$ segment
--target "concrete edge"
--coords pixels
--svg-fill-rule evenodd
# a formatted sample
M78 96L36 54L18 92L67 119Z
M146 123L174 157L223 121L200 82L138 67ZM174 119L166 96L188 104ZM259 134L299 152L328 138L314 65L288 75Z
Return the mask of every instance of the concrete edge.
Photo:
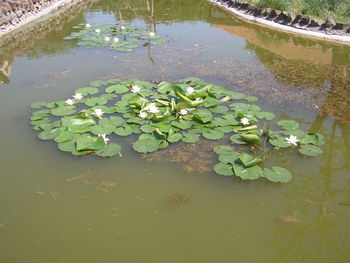
M52 13L57 11L63 8L67 8L79 2L83 1L85 0L57 0L59 1L55 2L51 5L43 9L37 13L29 16L24 20L17 24L9 27L6 30L0 31L0 39L4 36L25 26L41 18L45 18L46 16L50 16Z
M245 13L233 7L231 7L219 0L208 0L208 1L229 11L233 14L250 22L260 24L270 28L275 29L286 32L290 32L296 34L305 36L316 39L320 39L339 43L343 44L350 45L350 36L339 35L327 34L325 33L312 31L296 28L286 25L281 24L251 15Z

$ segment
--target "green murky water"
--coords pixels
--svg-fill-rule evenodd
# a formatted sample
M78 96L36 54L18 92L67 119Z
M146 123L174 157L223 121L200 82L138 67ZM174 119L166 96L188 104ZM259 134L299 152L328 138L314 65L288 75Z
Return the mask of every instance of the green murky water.
M348 225L350 210L350 47L300 38L262 28L239 20L203 0L152 0L122 1L100 0L83 9L72 9L59 19L55 18L37 27L29 36L24 33L0 45L0 116L1 174L0 195L0 262L52 263L123 262L319 262L350 262L350 229ZM129 140L121 140L124 158L103 159L91 156L77 157L58 151L53 143L38 141L28 121L31 102L57 100L71 96L76 88L83 86L96 79L118 78L135 78L147 81L175 80L191 76L196 76L260 98L259 105L283 118L296 118L306 130L324 133L327 142L322 157L306 158L296 155L280 163L294 173L294 180L287 184L273 184L263 180L248 182L217 176L210 170L212 163L204 162L211 156L205 143L192 147L177 145L159 155L143 156L133 152ZM87 49L76 46L76 42L60 40L70 33L73 25L80 23L103 23L117 20L127 21L179 39L164 46L139 48L132 53L123 54L101 49ZM73 181L66 180L80 175L85 176Z

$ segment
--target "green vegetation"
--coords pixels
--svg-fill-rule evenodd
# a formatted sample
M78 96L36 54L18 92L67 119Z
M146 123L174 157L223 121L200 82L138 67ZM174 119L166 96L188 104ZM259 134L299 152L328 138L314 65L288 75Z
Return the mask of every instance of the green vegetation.
M268 7L284 11L288 11L299 14L305 14L320 18L333 17L336 21L343 22L350 22L350 0L248 0L246 1L256 5L264 7Z
M124 23L119 25L114 23L109 24L104 26L99 25L81 24L72 28L79 29L81 30L77 32L73 32L68 36L67 36L62 39L69 40L79 40L78 45L83 46L89 48L97 48L102 47L121 52L131 52L140 45L144 46L165 44L169 40L163 39L160 35L148 30L140 29L135 26Z
M318 156L322 154L322 150L318 146L324 144L323 136L315 133L307 133L301 130L298 123L292 120L280 120L274 126L277 130L273 131L269 122L275 118L274 113L261 111L260 107L254 104L256 97L248 96L243 93L232 91L220 86L209 84L198 78L187 78L174 83L164 82L157 84L135 80L122 81L117 79L112 79L105 81L92 81L89 86L77 89L74 96L66 100L51 102L34 102L31 107L38 110L32 114L31 120L34 130L40 131L38 137L42 140L52 140L56 142L59 150L77 155L95 154L102 157L110 157L121 154L121 146L115 142L111 143L112 137L121 136L137 135L132 146L136 152L145 153L153 152L167 147L174 143L195 143L202 139L213 140L222 140L223 145L217 146L213 149L218 155L219 162L215 165L214 170L217 174L225 176L236 176L246 180L253 180L263 177L273 182L289 182L293 176L285 168L273 166L271 169L264 166L264 162L274 151L279 150L288 157L297 152L305 156Z

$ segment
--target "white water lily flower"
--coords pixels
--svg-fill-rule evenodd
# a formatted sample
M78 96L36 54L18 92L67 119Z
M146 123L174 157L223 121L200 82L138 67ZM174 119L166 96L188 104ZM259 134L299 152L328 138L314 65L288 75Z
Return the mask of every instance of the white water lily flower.
M196 90L194 88L189 86L189 87L186 88L186 92L189 96L191 94Z
M132 93L136 93L140 91L142 89L137 85L133 85L135 86L132 86L130 90Z
M101 31L100 29L96 29L95 32L99 34Z
M90 28L92 26L90 24L86 24L85 26L86 28Z
M119 38L116 37L114 38L113 39L114 42L119 42Z
M75 95L73 95L73 98L77 100L81 100L83 97L81 93L75 93Z
M125 26L121 26L121 29L124 30L127 28Z
M74 100L72 99L68 99L64 102L68 105L73 105L74 104Z
M297 146L297 142L299 141L297 137L298 136L290 135L291 136L284 139L288 142L286 143L292 144L296 146Z
M250 120L248 119L244 117L244 119L243 117L240 121L243 125L247 125L251 122L248 121Z
M155 33L154 32L150 32L149 35L150 37L154 37L155 35Z
M98 137L102 137L102 138L107 145L108 141L110 141L110 139L104 134L98 134Z
M93 113L97 118L102 118L102 117L104 113L102 109L95 109Z
M145 112L140 112L138 116L143 119L144 119L149 115Z
M159 108L153 104L150 104L148 107L148 111L151 113L159 113Z
M181 109L179 112L180 115L184 115L188 114L189 110L188 112L188 109Z
M103 39L107 42L109 42L110 41L110 37L106 37Z

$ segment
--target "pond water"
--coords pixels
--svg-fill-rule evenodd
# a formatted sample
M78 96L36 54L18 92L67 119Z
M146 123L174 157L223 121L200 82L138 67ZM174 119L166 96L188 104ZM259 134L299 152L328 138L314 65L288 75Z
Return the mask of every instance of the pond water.
M350 47L302 38L273 31L242 21L203 0L102 0L90 2L90 6L75 9L61 19L52 19L31 32L28 38L23 34L0 44L0 116L1 174L0 195L0 262L52 263L161 262L350 262L350 256L350 133ZM322 133L326 139L322 157L306 158L296 154L285 160L274 160L293 172L293 180L286 184L274 184L265 180L249 181L217 176L211 169L215 159L206 140L195 146L174 145L160 154L141 155L132 150L131 143L135 138L118 140L123 147L123 158L102 159L95 156L78 157L58 151L54 143L40 141L30 125L30 104L36 101L54 101L70 97L77 88L85 86L93 80L117 77L123 79L135 78L146 81L172 81L193 76L260 98L258 105L282 118L297 119L305 130ZM79 23L107 23L123 20L178 39L162 46L141 47L130 53L119 53L101 48L89 49L77 46L77 42L61 40Z

